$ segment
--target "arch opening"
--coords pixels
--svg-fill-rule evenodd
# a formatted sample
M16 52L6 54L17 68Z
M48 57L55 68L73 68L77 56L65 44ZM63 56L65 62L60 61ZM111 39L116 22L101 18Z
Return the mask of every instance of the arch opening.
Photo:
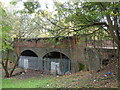
M43 56L43 60L44 58L57 59L69 59L67 56L60 52L55 52L57 51L53 52L50 52Z
M27 50L23 51L20 55L20 56L18 64L19 67L27 69L38 70L39 69L38 56L37 54L30 50Z
M27 56L34 57L38 57L38 55L32 51L30 50L26 50L22 52L21 55L22 56Z
M64 54L60 52L54 51L55 52L50 52L43 56L43 59L46 60L42 62L43 64L43 69L46 70L51 71L51 73L55 73L59 75L61 74L65 74L71 71L71 60Z

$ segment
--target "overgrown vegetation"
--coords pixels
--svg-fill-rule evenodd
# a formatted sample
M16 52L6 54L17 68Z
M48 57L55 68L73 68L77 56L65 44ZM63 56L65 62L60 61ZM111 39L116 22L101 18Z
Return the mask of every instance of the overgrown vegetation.
M84 70L85 69L85 65L80 63L79 64L79 71Z
M6 77L8 77L12 76L12 74L17 65L19 58L18 54L16 60L16 63L13 69L9 74L9 72L7 67L9 58L9 50L13 50L13 38L19 38L17 39L26 38L34 38L42 36L49 36L56 37L56 38L60 36L72 36L74 35L87 37L91 39L94 39L98 40L100 36L103 40L107 37L105 36L110 36L115 42L118 47L118 51L120 51L120 28L119 24L120 10L119 11L120 2L106 2L108 3L100 2L68 2L66 3L54 2L55 8L55 13L50 12L47 10L48 6L46 6L46 10L41 9L40 4L38 1L29 2L28 1L24 2L23 3L24 8L21 10L14 10L13 12L9 12L6 8L5 10L4 6L1 4L0 10L1 9L3 13L0 13L0 14L3 18L1 24L0 22L2 29L2 37L3 41L2 46L2 51L6 52L6 60L3 60L2 63L4 69L6 73ZM15 6L20 1L11 3ZM59 45L61 43L55 43ZM33 16L32 18L30 17Z
M117 83L115 82L117 78L116 77L112 78L109 78L109 80L106 76L106 79L101 79L105 77L101 76L97 77L99 76L97 76L93 78L92 79L93 74L95 75L96 73L93 73L91 76L91 73L89 71L85 72L81 71L81 72L69 75L59 76L49 76L35 77L26 79L22 79L10 78L3 79L3 88L98 88L102 87L111 88L117 88ZM95 80L97 81L94 81ZM109 83L106 83L107 82ZM111 85L112 84L114 85Z

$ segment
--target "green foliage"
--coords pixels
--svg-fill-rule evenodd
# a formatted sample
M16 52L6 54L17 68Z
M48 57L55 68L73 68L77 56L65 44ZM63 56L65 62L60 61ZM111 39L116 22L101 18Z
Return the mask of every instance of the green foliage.
M24 3L25 8L29 14L31 14L35 12L35 10L37 10L40 6L39 2L35 1L36 2L27 2L29 1L25 2Z
M84 70L85 69L85 65L80 63L79 64L79 71Z
M118 86L120 89L120 82L118 82Z
M7 20L6 21L7 17L7 14L3 7L0 7L0 8L2 11L2 13L0 13L0 16L2 16L2 21L0 23L2 31L1 33L2 37L2 42L1 47L2 45L2 51L6 51L6 49L11 49L12 50L13 49L11 45L11 40L12 42L11 36L10 38L9 34L12 29L12 26L10 25L9 24Z
M2 18L2 17L7 15L4 9L0 6L0 18ZM1 2L0 4L1 6Z
M11 3L10 1L10 4L15 5L19 2L16 1L12 1Z
M88 88L94 88L93 85L90 84L86 86L88 86Z
M58 42L55 44L60 45L61 45L61 42Z
M114 18L120 14L118 10L118 8L120 4L119 2L112 3L110 2L105 3L103 2L85 2L67 3L62 4L58 2L55 2L56 10L56 12L52 18L53 19L50 19L53 25L53 27L51 31L49 32L51 33L55 36L67 36L67 34L71 35L72 36L73 34L82 35L89 35L92 40L95 34L95 39L98 40L99 38L106 39L110 33L110 31L107 25L107 20L105 20L106 16L109 15L110 15L111 18ZM100 30L100 32L102 36L100 38L99 32ZM86 32L83 31L87 30L86 31Z

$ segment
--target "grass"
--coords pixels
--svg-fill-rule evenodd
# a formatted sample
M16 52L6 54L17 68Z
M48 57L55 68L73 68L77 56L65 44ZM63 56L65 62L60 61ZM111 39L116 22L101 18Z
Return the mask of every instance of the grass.
M71 86L78 87L80 86L78 86L79 84L79 83L77 79L78 79L78 75L73 75L71 76L62 76L58 77L50 76L37 77L21 80L20 80L13 78L15 79L10 78L2 79L2 84L3 82L2 87L5 88L65 88Z
M97 80L97 84L93 83L90 82L93 82L93 79L90 78L88 74L90 73L88 72L83 72L81 73L82 72L74 74L69 75L59 76L60 77L50 76L43 76L30 78L22 80L18 79L20 80L13 78L15 79L10 78L6 79L2 79L2 81L3 85L2 83L3 88L90 88L97 87L97 88L101 86L101 83L99 82L103 82L102 83L106 80ZM115 79L114 77L113 79Z
M36 77L23 80L11 79L3 79L2 82L2 88L43 88L47 86L47 84L51 82L51 78L52 79L54 78L51 76L47 77L43 77L37 78L39 77L34 78Z

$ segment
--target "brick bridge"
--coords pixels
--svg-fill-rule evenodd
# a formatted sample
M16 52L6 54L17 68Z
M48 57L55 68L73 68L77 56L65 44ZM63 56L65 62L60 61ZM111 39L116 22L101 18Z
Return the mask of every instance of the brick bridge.
M100 69L100 63L99 54L97 58L95 58L94 55L97 55L95 49L94 51L90 51L89 53L90 55L91 53L90 58L92 54L93 58L94 56L94 59L92 59L88 61L88 60L85 55L85 53L86 43L80 39L80 40L74 36L70 36L72 37L65 37L59 40L58 38L53 41L52 42L52 38L40 38L24 39L20 39L22 40L15 39L15 43L16 42L14 46L15 48L15 52L18 53L19 56L30 56L44 58L68 58L70 59L72 64L71 67L71 72L75 72L79 71L79 68L82 63L86 68L84 69L89 69L96 70L96 71ZM90 47L90 44L89 45Z

